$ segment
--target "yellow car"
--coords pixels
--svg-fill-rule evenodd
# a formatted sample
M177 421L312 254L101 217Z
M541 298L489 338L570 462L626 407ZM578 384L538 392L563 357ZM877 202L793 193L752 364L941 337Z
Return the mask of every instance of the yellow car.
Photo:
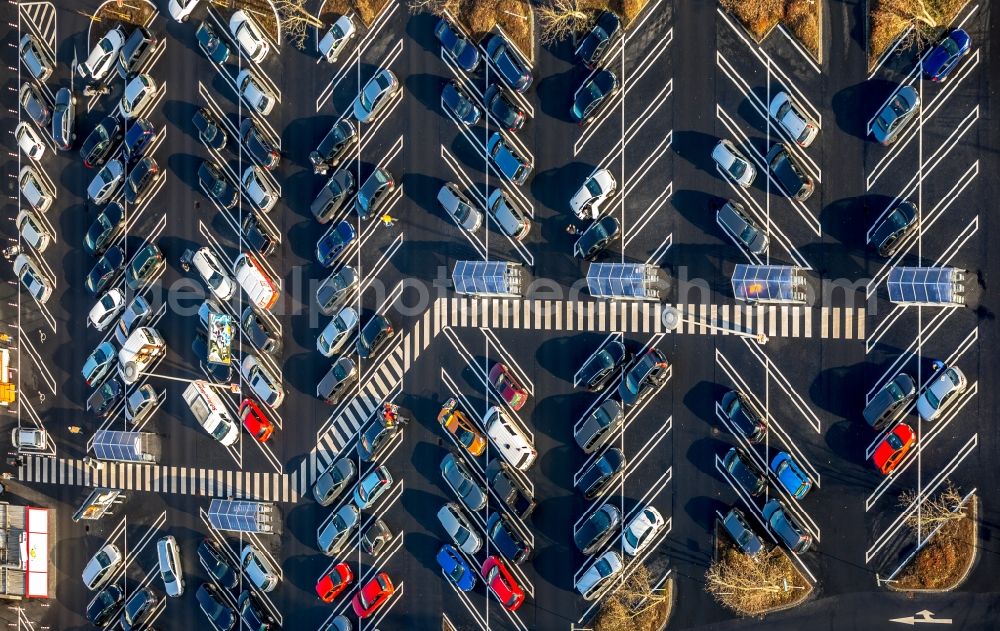
M458 442L466 448L468 452L474 456L479 456L484 452L486 444L485 438L461 411L457 409L457 402L455 398L450 398L441 409L438 416L438 421L446 431L453 435Z

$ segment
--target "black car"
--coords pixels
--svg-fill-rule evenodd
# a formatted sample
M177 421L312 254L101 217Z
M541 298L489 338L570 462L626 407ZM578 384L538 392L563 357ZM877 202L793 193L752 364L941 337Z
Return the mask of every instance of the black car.
M740 509L733 507L722 520L723 526L733 539L741 551L751 557L755 556L765 549L764 544L761 540L751 528L744 514Z
M123 153L126 160L130 166L137 160L143 156L150 143L156 134L155 128L147 119L141 118L137 118L132 121L127 130L124 137Z
M240 139L250 156L265 169L272 170L277 167L280 162L280 154L268 140L264 137L251 118L244 118L241 123L239 131Z
M460 35L446 19L441 18L435 28L435 35L441 43L443 49L447 51L464 71L472 73L477 68L480 62L479 53L476 46Z
M217 34L214 30L208 23L203 21L196 30L196 39L200 47L209 59L223 65L228 60L230 53L228 46Z
M580 369L577 375L578 384L593 392L602 391L617 374L618 370L628 358L628 353L623 343L616 340L608 343L592 355Z
M917 218L918 214L916 205L907 200L903 200L875 226L868 241L869 245L876 248L880 256L888 258L896 252L904 239L918 228Z
M309 158L315 173L324 174L331 168L335 167L346 157L347 149L354 143L358 141L358 135L355 126L345 118L334 125L322 140L316 149L310 153Z
M105 164L110 156L121 140L124 134L123 123L115 117L109 116L104 118L84 140L80 150L80 155L86 167L91 168L99 167Z
M141 623L158 601L158 600L149 588L136 591L129 597L122 612L120 621L124 631L130 631L141 628Z
M499 512L493 512L488 519L486 527L486 533L496 550L505 557L515 564L520 564L530 558L532 552L531 548L513 529L509 522L504 519Z
M621 32L621 21L614 13L605 11L598 17L594 26L577 48L576 55L586 67L592 70L600 65L611 44Z
M723 459L723 465L743 489L752 496L758 496L763 493L766 487L766 476L752 459L741 449L733 446L726 454Z
M136 26L119 51L117 70L120 77L126 79L139 71L154 49L157 43L156 38L145 28L141 26Z
M574 244L573 253L577 257L590 262L621 236L621 225L617 218L608 215L593 223L587 228Z
M137 289L139 285L152 277L165 266L163 254L155 244L147 244L137 253L128 266L126 273L126 283L129 288L133 290Z
M280 237L269 224L261 220L253 211L245 213L242 225L243 239L251 248L263 257L268 257L272 255L280 243Z
M610 102L612 97L620 88L617 76L608 69L602 69L586 79L582 85L576 90L570 112L571 118L580 125L587 125L600 110Z
M87 410L94 413L98 418L104 418L123 396L124 390L120 381L117 378L113 377L108 379L95 391L91 395L87 401Z
M237 575L232 566L230 566L217 543L209 539L203 539L199 544L197 550L198 559L205 571L223 587L230 590L236 586L238 579Z
M381 519L376 519L364 532L361 537L360 544L362 551L372 556L378 556L392 539L393 535L387 524Z
M726 393L721 402L722 409L731 424L752 444L760 443L764 439L766 432L766 423L748 403L742 393L734 390Z
M509 98L502 87L497 84L491 84L487 89L484 96L484 100L486 107L496 120L509 131L513 132L521 129L525 123L526 115L524 111Z
M236 618L235 612L226 604L215 587L209 583L202 583L195 594L200 608L209 620L213 628L217 631L228 631L235 626Z
M346 168L340 168L333 173L311 203L310 210L319 223L323 224L327 223L344 207L355 188L355 179L352 173Z
M393 336L394 330L391 323L386 316L378 314L372 317L361 330L357 343L357 351L361 359L370 359L377 355L380 350L385 346Z
M281 348L281 340L279 334L273 330L268 322L252 304L244 309L241 318L242 329L255 347L264 352L271 354L277 354Z
M120 274L124 265L124 254L120 246L114 246L106 251L88 274L85 280L85 286L92 295L97 296Z
M623 473L626 462L623 453L617 448L610 448L603 452L599 458L588 467L576 482L575 487L589 500L593 499L612 483L620 477Z
M442 90L441 97L442 107L461 122L467 125L474 125L481 119L481 112L479 108L457 84L456 82L450 81L445 84Z
M782 143L776 143L767 154L766 161L785 195L803 202L811 196L815 188L813 179L805 174Z
M537 504L529 492L512 473L509 466L498 458L494 458L486 467L485 475L488 485L493 491L519 518L524 519L534 510Z
M510 87L518 92L523 93L527 91L531 84L533 79L531 72L521 61L519 57L512 51L512 47L502 35L494 33L489 36L485 43L487 56L494 67L503 79Z
M159 168L155 160L148 156L141 159L130 171L125 181L124 190L125 199L129 202L137 205L141 203L149 192L152 186L157 180L159 176Z
M668 364L664 355L657 349L650 349L647 353L637 360L626 374L619 385L618 392L623 405L634 405L641 401L664 383L668 373Z
M211 111L206 108L199 108L193 117L192 121L198 131L199 138L209 147L218 150L224 148L227 142L227 136L216 116Z
M400 428L398 424L388 424L381 414L376 414L374 419L363 432L358 440L357 449L360 459L365 462L371 462L390 441Z
M114 615L121 606L124 598L123 592L117 585L110 585L97 593L87 606L86 613L88 621L93 625L102 628L110 622Z
M235 207L239 200L239 191L232 183L219 166L213 162L204 161L199 165L198 172L199 181L204 191L224 208L229 209Z
M206 334L199 333L194 336L191 348L202 369L215 383L224 384L230 383L232 376L232 364L228 364L209 362L209 350Z
M125 223L124 207L116 202L111 202L100 212L86 232L83 245L85 250L92 255L100 255L104 253L112 242L124 231Z
M395 183L392 174L383 168L376 168L360 188L355 198L354 209L362 220L367 220L375 214L394 189Z
M585 555L589 555L601 547L615 534L620 531L621 513L616 507L609 503L605 503L587 518L574 533L574 541L578 549Z
M238 608L242 622L241 629L245 629L249 631L267 631L272 628L272 623L276 621L267 610L258 596L249 590L244 590L240 595L238 599Z

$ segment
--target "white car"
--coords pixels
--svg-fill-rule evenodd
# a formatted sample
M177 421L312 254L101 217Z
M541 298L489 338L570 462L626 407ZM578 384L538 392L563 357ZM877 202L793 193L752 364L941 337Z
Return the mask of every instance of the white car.
M114 28L106 33L93 49L87 59L77 67L78 74L85 79L89 78L94 81L100 81L113 69L119 53L125 41L125 35L120 28Z
M351 307L344 307L327 325L317 338L316 346L318 351L326 357L330 357L339 351L358 326L359 316L356 310Z
M229 24L230 31L242 50L249 58L258 63L262 62L266 57L269 51L269 44L261 28L250 15L239 9L231 16Z
M722 139L714 148L711 155L713 159L724 172L739 185L747 188L752 184L756 176L756 169L736 147L727 139Z
M123 561L122 554L114 544L107 544L88 561L82 573L82 578L86 587L91 590L98 590L110 579L113 572Z
M103 295L92 308L88 314L87 325L93 327L99 331L104 331L119 315L123 310L125 306L125 298L121 290L117 288L112 288Z
M194 267L215 296L223 301L228 301L232 296L235 290L235 284L233 280L219 261L214 252L207 247L202 247L194 253L191 260Z
M103 204L108 201L116 193L123 183L124 177L124 168L121 161L117 159L111 160L96 174L87 188L87 193L90 200L96 204Z
M932 421L938 418L945 407L955 396L965 391L967 384L967 380L963 372L955 366L947 367L941 362L934 362L935 376L931 382L917 400L916 407L920 417L927 421Z
M55 197L55 192L32 165L29 164L22 167L18 177L18 182L21 193L31 205L33 209L42 212L46 212L51 205Z
M159 571L168 597L178 597L183 595L185 584L178 545L174 537L169 535L157 540L157 551Z
M612 173L607 169L601 169L588 178L570 200L570 207L574 214L581 220L592 219L597 220L601 214L600 206L603 202L613 196L617 185Z
M23 427L19 428L14 428L12 432L12 446L19 451L43 451L47 449L47 436L45 430L33 427Z
M609 550L590 565L576 583L576 589L587 601L594 600L602 590L605 585L623 570L623 563L620 555L615 551Z
M16 217L16 225L19 233L26 243L37 252L42 253L48 246L52 237L48 230L45 226L31 210L21 210Z
M356 29L352 21L349 16L343 15L338 18L328 32L318 42L317 49L320 55L330 63L334 63L347 42L355 35Z
M655 537L665 526L665 520L656 508L647 505L626 526L622 536L622 543L625 553L631 556L636 556L646 548L653 541Z
M171 16L176 22L183 22L187 20L198 5L201 0L169 0L168 10Z
M38 161L45 155L45 146L36 130L23 120L22 122L18 123L15 129L15 136L17 144L26 157L33 161Z
M819 132L819 127L815 122L805 116L786 92L782 91L775 95L769 106L769 113L798 145L805 148L812 144Z
M260 81L252 75L250 69L244 69L237 76L236 81L239 92L249 106L262 115L268 115L274 107L276 101L275 97L268 92L262 86Z
M242 178L242 184L244 191L257 210L267 213L274 207L278 200L279 196L278 192L264 174L264 172L259 166L250 166L245 171Z
M120 118L126 121L140 116L146 108L151 105L157 91L157 85L154 79L148 74L138 74L127 83L119 105Z
M14 272L19 281L29 292L36 301L43 304L50 298L53 291L54 281L50 279L41 272L34 261L26 253L21 253L15 259L13 266Z

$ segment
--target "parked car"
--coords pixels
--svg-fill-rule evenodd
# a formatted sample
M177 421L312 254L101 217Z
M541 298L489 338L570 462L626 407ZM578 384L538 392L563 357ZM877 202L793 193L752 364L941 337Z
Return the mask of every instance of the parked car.
M968 33L962 29L957 28L950 31L922 60L922 70L927 78L935 82L943 82L959 63L961 59L971 51L971 39Z
M135 26L119 52L118 57L117 70L120 78L126 79L137 72L149 58L157 44L157 39L144 26Z
M485 490L479 486L464 461L452 453L448 453L443 458L440 464L441 475L446 484L468 510L473 511L478 511L486 505L487 497Z
M44 83L51 75L55 66L55 61L52 55L44 45L40 45L31 33L25 33L21 38L18 46L20 59L32 77L36 80Z
M485 471L485 475L487 483L494 493L510 510L513 514L524 520L532 513L537 504L531 493L521 482L513 472L507 463L498 458L494 458L488 464Z
M603 546L616 534L620 531L621 514L618 508L609 503L605 503L587 517L574 532L574 542L579 550L587 557Z
M243 241L254 251L262 257L272 256L281 242L281 236L269 223L261 218L255 212L246 212L242 220L242 231Z
M241 181L244 192L256 211L267 213L275 206L280 196L278 191L264 173L260 167L253 165L246 168Z
M361 510L366 510L374 506L377 502L391 487L393 483L393 479L387 467L379 464L358 480L353 495L354 504Z
M727 200L716 212L716 222L730 238L752 255L762 255L766 253L768 245L768 234L763 230L749 217L743 204L732 200Z
M770 468L783 488L796 499L801 501L811 488L812 482L808 476L791 457L787 452L781 451L772 459Z
M180 597L184 594L185 583L179 548L175 537L171 535L166 535L157 540L157 556L159 573L164 586L165 593L169 597Z
M239 191L224 172L216 163L207 160L200 163L198 170L198 178L201 185L206 194L217 202L225 209L233 209L239 201Z
M324 174L331 168L336 168L346 156L348 149L358 141L358 135L357 130L352 122L345 118L337 122L324 137L315 150L310 153L309 158L315 173Z
M253 586L264 592L274 591L280 580L278 570L274 568L269 558L264 555L251 543L244 543L240 556L240 567L244 575Z
M335 512L331 512L319 526L317 532L317 544L321 552L329 557L340 553L351 537L351 533L358 526L360 519L360 511L352 503L346 503Z
M108 374L113 365L117 363L117 357L118 349L111 343L106 341L101 343L89 354L84 363L81 372L86 385L90 388L100 382L102 378Z
M254 74L250 68L245 68L236 76L236 84L240 95L251 109L264 116L270 114L276 103L276 98L264 85L262 81Z
M82 580L87 589L94 591L104 586L111 578L116 569L122 565L123 557L117 546L111 543L107 543L95 554L89 560L82 571Z
M335 63L341 51L345 48L347 43L355 34L357 29L349 15L340 15L329 30L319 40L317 44L317 51L328 63Z
M226 42L219 36L208 22L202 21L196 31L196 39L200 48L210 60L218 64L225 64L228 60L230 55L230 51ZM199 0L188 0L190 2L195 3Z
M732 389L724 395L721 401L723 412L739 434L746 438L752 445L762 442L766 433L766 423L759 414L749 403L743 393Z
M241 328L254 347L262 352L275 355L280 352L282 344L279 330L276 330L269 320L254 305L250 304L245 307L240 320Z
M310 206L311 211L315 218L322 224L328 223L346 204L355 189L355 180L353 174L347 169L337 169L319 192Z
M736 543L739 549L745 554L754 557L765 549L764 544L751 528L744 514L739 508L732 507L722 520L723 527Z
M770 150L765 158L770 169L782 190L787 196L803 202L812 195L815 189L814 180L804 172L782 143L776 143Z
M168 10L172 18L178 22L182 23L186 21L197 7L201 0L169 0L168 6Z
M587 360L576 374L577 382L591 392L600 392L618 375L618 371L629 358L628 352L623 344L617 340L612 340L602 346L592 355Z
M732 476L743 490L751 496L760 496L766 488L766 477L754 460L738 447L731 447L723 458L723 466Z
M907 85L899 88L879 112L871 124L871 133L877 142L883 145L888 145L898 140L902 132L916 116L920 107L920 100L917 90L912 86Z
M152 385L147 383L133 390L126 399L127 418L132 425L140 425L156 408L158 401L158 397Z
M356 232L353 226L347 220L343 220L337 224L330 226L317 242L315 250L316 259L321 265L328 268L333 266L342 255L346 252L348 248L356 239Z
M499 512L493 511L487 520L486 533L495 550L511 562L515 564L520 564L528 560L532 554L532 548Z
M589 225L587 229L580 236L574 244L573 253L575 257L590 261L594 259L603 252L615 241L621 237L621 225L618 219L612 216L605 216Z
M372 359L379 354L394 336L394 328L387 317L379 313L370 318L361 329L356 346L359 357L364 360Z
M325 603L330 603L338 596L345 591L348 586L353 582L354 576L348 564L344 562L340 562L335 565L327 572L323 574L317 582L315 588L318 597Z
M52 118L52 110L38 89L33 83L26 82L21 85L18 95L18 101L28 118L39 127L44 128L49 125Z
M155 81L149 74L137 74L127 83L119 105L119 117L123 120L128 120L140 116L152 105L159 87Z
M16 126L14 132L16 142L23 155L28 159L35 162L39 162L44 156L46 152L46 147L36 129L27 121L21 121Z
M504 411L498 406L494 406L487 411L484 421L488 438L506 462L521 471L527 471L534 463L537 458L537 452L530 440L514 422L509 419Z
M570 200L569 204L572 211L578 219L584 220L589 219L597 219L602 215L601 205L614 195L617 185L611 172L607 169L599 169L587 178Z
M251 252L243 252L237 258L233 265L233 273L238 283L247 295L251 304L262 310L269 310L277 301L280 297L280 287Z
M662 386L667 379L669 366L665 356L657 348L651 348L642 356L636 359L631 368L626 372L619 385L618 393L623 405L636 405Z
M769 114L795 143L804 148L811 145L819 133L819 128L818 124L802 112L786 91L780 91L773 97L769 106Z
M202 107L197 110L192 118L192 122L197 130L199 139L208 147L215 150L220 151L227 145L228 137L221 122L215 114L209 109L205 107Z
M872 462L881 473L885 475L892 473L916 442L916 435L912 428L904 422L900 422L879 442L872 456Z
M69 89L64 87L58 90L55 97L55 104L53 110L51 132L53 140L59 150L66 151L70 150L76 138L75 121L76 98Z
M315 296L320 312L331 317L337 307L350 293L358 285L358 275L354 268L348 265L344 265L324 280L317 289Z
M116 240L124 231L124 209L118 202L113 202L105 207L97 216L85 235L84 244L84 250L93 255L100 255L104 253L112 242Z
M359 321L358 312L352 307L343 307L337 315L333 317L317 337L316 346L318 351L326 357L331 357L339 351L357 329Z
M32 249L41 254L48 246L52 239L52 235L36 215L31 210L22 210L16 215L15 224L19 235Z
M712 152L712 157L718 168L722 169L729 177L742 187L747 188L751 186L756 176L756 169L729 139L722 139L717 143Z
M108 158L118 146L124 134L124 122L113 116L106 116L87 136L81 146L80 153L85 167L92 168L104 165Z
M158 166L154 159L148 156L141 159L129 172L124 183L124 196L127 202L137 206L144 201L156 182L162 175Z
M358 123L372 123L392 99L391 97L399 91L400 85L394 73L387 68L381 68L365 85L359 93L352 106L353 116Z
M120 27L109 29L93 48L87 58L77 66L77 71L80 77L95 82L101 81L114 67L119 52L125 41L125 35Z
M623 409L618 401L609 398L576 423L574 427L574 438L579 447L586 453L592 453L605 445L618 429L622 426L624 419Z
M908 200L901 200L893 210L880 219L871 231L868 243L877 250L880 256L888 258L895 254L906 238L918 229L918 211L916 205Z
M620 449L614 447L606 450L593 462L583 472L575 483L575 488L582 493L587 500L591 500L598 496L609 486L616 481L623 475L626 464L625 456Z
M960 394L967 389L967 380L964 374L957 366L947 366L942 362L934 362L933 368L935 372L934 376L917 400L916 406L918 414L926 421L936 420L944 409Z
M479 430L457 406L457 400L453 397L447 400L439 412L437 419L442 428L456 440L472 456L482 455L486 447L486 438Z
M196 593L196 599L203 613L216 631L229 631L235 626L236 614L234 610L228 606L223 598L212 583L202 583ZM193 4L198 0L188 0ZM174 2L179 0L170 0Z
M143 621L148 616L159 600L149 588L142 588L133 592L126 602L120 618L121 625L124 631L132 631L144 628Z
M642 553L648 546L652 544L657 534L665 528L666 522L660 513L655 507L647 505L632 518L626 526L622 536L622 546L626 555L634 557Z
M218 545L215 541L205 538L199 544L197 550L198 559L200 564L211 578L218 582L220 586L226 589L231 589L236 586L238 578L234 569L229 563Z
M517 54L513 52L512 47L502 35L494 33L488 36L484 43L487 57L494 68L511 88L521 93L527 92L533 80L531 72L525 65Z
M95 264L85 279L85 286L92 295L97 296L117 278L121 273L125 263L123 250L118 246L114 246L108 250Z
M155 244L147 243L136 253L127 267L125 276L127 286L134 291L138 289L141 285L152 280L165 266L163 254Z
M461 69L468 73L475 72L480 62L480 56L476 46L460 34L445 18L441 18L435 27L434 34L440 42L443 50L447 51Z
M380 572L357 592L352 600L352 605L355 615L362 619L370 617L389 601L395 592L395 588L386 572Z
M15 259L13 266L14 274L22 285L38 303L43 304L51 297L55 282L40 270L36 262L27 253L20 253Z
M313 498L322 506L328 506L343 493L356 473L355 464L350 457L342 456L330 464L316 479L312 488Z
M901 372L896 375L875 394L865 407L862 414L863 418L873 429L880 431L894 418L899 410L916 398L916 386L911 376Z
M11 443L13 448L20 452L28 451L29 452L34 451L39 452L48 450L48 440L46 431L35 427L15 427L11 433Z
M273 422L269 419L264 411L250 398L246 398L241 403L238 411L238 415L244 428L258 443L266 443L272 435L274 430Z
M624 565L618 552L609 550L590 565L576 582L575 587L586 601L595 600L609 583L623 571Z
M437 553L436 560L444 576L461 591L469 592L474 589L476 582L476 577L463 556L450 544L444 544Z
M361 434L358 440L357 450L359 458L364 462L370 462L375 460L401 430L401 425L393 421L387 421L383 414L376 414L372 421Z
M88 198L94 203L99 205L109 201L122 185L124 178L124 166L120 160L115 159L108 162L95 176L88 186L87 190Z
M528 400L528 393L520 384L506 365L501 362L496 362L491 368L489 374L489 380L491 385L500 397L514 410L520 410Z
M131 333L136 329L143 325L152 313L152 308L146 299L140 295L136 295L125 309L115 328L115 339L119 346L123 346Z
M482 224L483 214L478 208L473 206L471 201L466 197L457 184L451 182L447 182L438 190L437 199L442 208L460 227L470 232L476 232Z
M270 45L261 28L251 15L239 9L230 16L229 27L231 34L246 56L257 63L261 63L266 57L270 49Z
M467 125L474 125L479 122L482 113L478 106L473 102L461 87L454 81L449 81L443 86L441 94L441 101L443 110L449 113L460 122Z
M270 141L265 137L251 118L247 117L241 121L239 132L240 140L250 157L266 170L273 170L280 164L280 154Z
M524 185L533 168L533 164L524 158L504 140L499 132L493 132L487 144L487 153L500 173L506 178L516 185Z
M285 394L281 384L281 379L271 373L270 369L260 362L256 355L246 352L241 365L241 374L247 381L253 392L267 405L273 409L277 409L282 404Z
M269 631L276 626L276 621L264 604L261 597L249 589L245 589L239 596L237 602L237 608L240 614L241 622L241 629L248 631Z
M464 513L459 505L453 502L449 502L440 508L437 515L439 521L448 535L456 546L468 554L473 555L477 553L482 546L482 540L478 533Z
M762 516L774 534L795 554L802 554L810 548L812 541L812 536L800 528L788 514L782 502L775 497L765 504L762 511Z
M124 137L123 146L123 158L125 163L131 166L135 164L137 160L143 157L156 135L156 131L153 125L147 119L141 118L136 118L129 123Z
M498 123L509 132L516 132L522 128L527 118L526 112L510 98L499 84L494 83L488 86L483 98L486 108Z
M40 212L46 212L51 206L55 198L55 189L41 175L32 164L26 164L21 169L18 175L18 184L21 194L33 209Z
M487 201L487 210L502 232L509 237L518 240L523 240L530 230L531 224L530 219L517 207L511 204L501 187L497 187L492 192Z
M482 576L490 591L507 611L514 612L523 604L525 597L523 590L519 585L502 560L495 555L487 557L483 565L481 571Z
M576 57L591 71L601 64L611 45L622 32L620 19L613 12L603 11L597 18L592 28L580 43L575 52Z
M355 198L354 209L362 220L367 220L379 212L384 203L395 188L395 182L391 173L384 168L376 168L359 189Z
M573 102L569 112L572 120L582 126L586 125L593 121L595 116L612 101L613 97L620 89L620 85L616 75L608 69L601 69L584 80L574 93Z
M110 585L97 593L87 606L86 613L88 621L93 625L102 628L109 624L121 606L124 600L124 595L121 589L116 585Z
M340 357L331 367L317 385L317 397L330 405L334 405L338 403L351 385L357 381L358 377L357 365L349 357Z

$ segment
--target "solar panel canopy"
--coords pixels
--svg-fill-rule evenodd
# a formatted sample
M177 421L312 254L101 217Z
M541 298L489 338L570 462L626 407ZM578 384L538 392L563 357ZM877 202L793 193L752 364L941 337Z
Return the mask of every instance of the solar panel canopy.
M734 296L738 299L747 301L798 302L804 300L804 295L796 290L796 285L800 284L805 280L797 275L798 269L791 266L757 265L737 264L732 277L732 285Z
M520 268L515 264L505 261L457 261L453 273L453 283L456 291L463 294L486 295L520 295Z
M209 522L217 529L235 532L271 532L269 519L264 519L274 508L268 503L245 500L212 499L209 509Z
M107 430L99 430L95 433L92 447L95 457L102 460L107 460L131 462L156 462L158 449L158 438L153 434L138 432L131 432Z
M955 302L955 292L956 277L954 268L930 267L895 267L890 270L887 284L890 300L896 303L935 304L951 304Z
M656 266L640 264L606 263L594 263L589 266L587 277L587 284L590 295L596 297L625 298L656 299L660 295L657 288L658 276Z

